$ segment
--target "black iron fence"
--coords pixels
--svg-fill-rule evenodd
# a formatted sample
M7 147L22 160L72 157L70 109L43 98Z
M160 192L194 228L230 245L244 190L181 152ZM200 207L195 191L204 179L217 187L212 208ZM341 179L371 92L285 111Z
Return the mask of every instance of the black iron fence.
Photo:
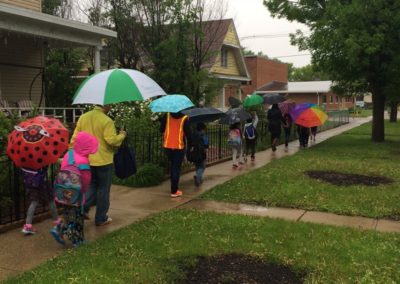
M8 158L7 156L0 156L0 233L2 224L3 225L23 220L26 218L26 212L29 205L25 197L25 193L20 176L19 171ZM129 136L129 144L135 148L138 168L146 163L157 164L167 169L167 160L162 147L162 135L158 132L150 132L143 135L136 135L134 134ZM227 136L229 129L229 125L209 124L207 130L210 145L207 155L207 164L214 163L231 158L231 149L227 143ZM349 111L334 111L328 113L329 119L318 131L323 131L345 124L349 122ZM261 117L257 129L258 135L257 150L263 150L269 148L271 143L269 134L267 130L267 121ZM49 168L48 176L51 183L57 170L57 166L53 166ZM39 214L47 212L47 204L41 204L37 209L35 214ZM292 128L291 140L297 139L297 132ZM191 164L185 164L184 167L189 168ZM283 142L283 136L280 141Z

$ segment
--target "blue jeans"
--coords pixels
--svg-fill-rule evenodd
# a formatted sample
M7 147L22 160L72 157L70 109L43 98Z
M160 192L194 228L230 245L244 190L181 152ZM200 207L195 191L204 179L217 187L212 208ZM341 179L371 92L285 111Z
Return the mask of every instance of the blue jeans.
M196 162L195 161L196 175L196 179L198 183L202 183L203 181L203 176L205 169L205 160L200 160Z
M96 207L95 224L98 225L104 222L109 218L107 214L109 209L110 203L109 199L110 195L110 190L112 182L112 178L113 164L101 166L91 166L91 181L88 192L86 194L86 198L85 209L86 213L92 205L96 202Z
M185 152L185 150L167 149L165 149L166 151L167 156L170 162L170 167L171 167L170 171L171 175L171 192L172 194L176 193L179 187L179 183L181 167L184 158Z

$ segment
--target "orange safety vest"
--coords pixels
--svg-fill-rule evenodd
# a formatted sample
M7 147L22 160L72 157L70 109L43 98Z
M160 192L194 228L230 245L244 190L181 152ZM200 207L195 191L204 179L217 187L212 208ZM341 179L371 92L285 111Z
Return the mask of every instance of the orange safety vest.
M184 128L183 130L184 123L188 118L188 116L186 115L178 119L174 118L168 112L167 117L166 125L164 133L164 142L163 146L164 148L173 149L184 149L185 144L184 141Z

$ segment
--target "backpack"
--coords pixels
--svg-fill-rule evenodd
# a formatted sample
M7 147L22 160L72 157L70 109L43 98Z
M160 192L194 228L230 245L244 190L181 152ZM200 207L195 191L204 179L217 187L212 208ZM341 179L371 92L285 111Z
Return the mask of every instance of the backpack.
M245 126L244 132L245 136L246 139L250 140L254 140L256 137L256 130L253 124L249 124L251 125Z
M54 186L55 196L55 201L60 204L77 207L81 206L83 210L84 196L82 190L82 185L81 170L89 170L90 168L89 164L75 165L73 154L73 150L68 150L68 165L63 169L59 171L55 178Z
M232 147L239 147L241 143L240 135L240 131L237 129L232 129L229 131L228 138L228 145L230 145Z

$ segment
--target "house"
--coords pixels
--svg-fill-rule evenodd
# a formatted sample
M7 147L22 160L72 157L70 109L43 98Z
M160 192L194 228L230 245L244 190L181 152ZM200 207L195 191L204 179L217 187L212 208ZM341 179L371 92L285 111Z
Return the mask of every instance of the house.
M254 92L259 88L269 82L275 81L286 82L288 81L288 65L277 61L268 59L260 56L255 56L245 56L245 62L251 78L251 81L244 83L242 87L242 99L244 99L246 95L252 94Z
M33 102L37 106L45 106L45 102L42 94L42 81L44 65L44 49L50 47L95 47L95 66L96 71L100 71L100 53L104 39L117 37L116 32L106 29L41 13L41 0L0 0L0 100L7 101L12 105L22 100L28 100Z
M275 93L279 93L283 95L288 99L290 99L298 103L315 103L327 110L333 110L348 109L353 107L354 101L352 97L346 96L341 97L335 94L331 91L332 81L318 81L296 82L284 82L272 81L258 88L256 92L260 94Z
M235 97L240 99L242 96L242 92L241 88L242 84L251 80L246 66L239 39L234 23L232 19L222 19L224 20L207 21L203 23L204 42L209 45L208 50L209 57L203 65L202 68L206 68L211 76L220 80L223 86L221 90L216 94L216 98L213 105L219 108L226 108L229 106L228 101L229 97Z

